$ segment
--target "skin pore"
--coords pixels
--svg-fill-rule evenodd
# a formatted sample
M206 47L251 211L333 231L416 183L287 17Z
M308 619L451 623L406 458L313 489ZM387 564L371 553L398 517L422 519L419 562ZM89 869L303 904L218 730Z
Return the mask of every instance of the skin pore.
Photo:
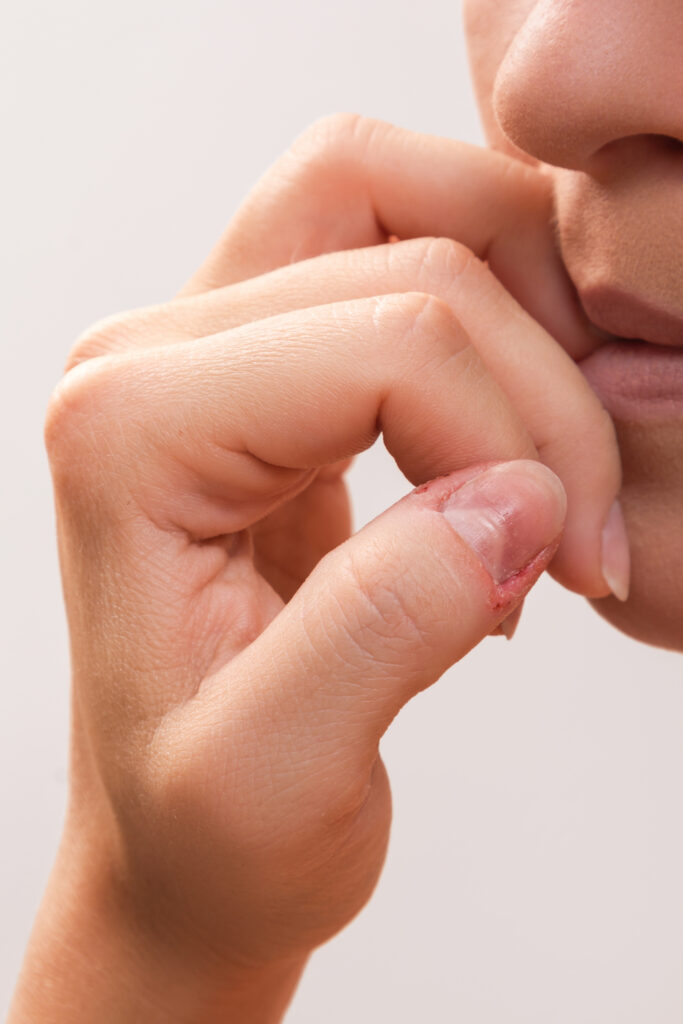
M615 421L622 461L623 485L621 496L631 546L632 568L630 598L625 604L607 596L592 603L615 626L643 641L676 649L683 649L683 401L678 384L683 368L683 171L683 66L680 56L683 33L683 9L677 0L617 0L466 0L466 26L473 78L487 136L492 147L542 167L553 179L559 251L585 311L595 327L595 349L617 339L615 361L592 380ZM662 376L676 381L673 394L664 400L625 407L623 389L642 391L645 377L658 373L646 359L624 362L629 338L671 347Z

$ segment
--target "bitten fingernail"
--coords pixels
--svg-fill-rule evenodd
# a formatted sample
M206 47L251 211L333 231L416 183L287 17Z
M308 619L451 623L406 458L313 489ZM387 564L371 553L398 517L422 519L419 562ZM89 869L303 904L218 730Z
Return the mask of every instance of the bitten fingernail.
M507 640L512 640L513 636L514 636L522 614L522 604L520 604L514 611L501 622L499 628Z
M496 583L500 584L522 569L557 538L563 527L566 511L566 496L561 481L540 462L521 460L496 465L475 476L447 498L440 510L453 528L475 553Z

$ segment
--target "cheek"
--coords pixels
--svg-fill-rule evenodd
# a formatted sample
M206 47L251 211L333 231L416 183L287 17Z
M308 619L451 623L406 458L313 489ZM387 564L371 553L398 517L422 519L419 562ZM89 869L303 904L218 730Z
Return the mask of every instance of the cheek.
M631 546L632 566L631 595L624 605L612 598L592 602L597 611L615 626L639 640L675 650L683 650L683 468L682 422L657 424L616 424L623 465L624 483L621 497Z

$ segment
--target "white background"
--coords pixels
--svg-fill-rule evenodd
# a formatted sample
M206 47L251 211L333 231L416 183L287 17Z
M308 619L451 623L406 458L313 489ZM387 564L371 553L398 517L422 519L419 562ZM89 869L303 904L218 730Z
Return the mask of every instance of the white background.
M2 259L1 348L2 542L0 765L0 1006L7 1002L58 839L65 800L68 674L67 643L57 568L49 477L42 445L43 410L72 340L89 322L112 311L167 299L198 265L254 180L312 119L334 110L356 110L415 129L481 141L468 80L457 2L329 2L122 0L115 4L16 1L4 11L0 48ZM394 791L395 821L387 867L371 904L341 935L315 954L287 1018L288 1024L425 1021L476 1024L679 1024L683 1017L683 832L681 828L683 681L678 657L637 645L602 623L583 601L544 579L531 596L516 640L491 639L402 713L382 745ZM351 472L359 525L396 499L407 487L379 445Z

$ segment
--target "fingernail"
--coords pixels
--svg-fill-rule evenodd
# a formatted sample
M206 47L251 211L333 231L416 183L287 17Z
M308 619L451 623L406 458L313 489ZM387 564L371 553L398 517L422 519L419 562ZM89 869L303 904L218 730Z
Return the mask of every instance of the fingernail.
M521 570L558 537L563 527L566 511L566 495L560 480L540 462L521 460L497 465L484 471L468 481L446 499L440 510L453 528L475 553L496 583L500 584Z
M630 575L630 552L628 538L623 514L620 503L617 499L612 506L602 533L602 574L605 581L614 595L621 601L626 601L629 595Z
M522 612L522 604L520 604L508 617L501 622L499 626L501 633L505 636L507 640L512 640L520 620Z
M489 635L494 636L500 635L505 637L507 640L511 640L515 634L521 617L524 601L523 599L515 609L503 620L497 626Z

